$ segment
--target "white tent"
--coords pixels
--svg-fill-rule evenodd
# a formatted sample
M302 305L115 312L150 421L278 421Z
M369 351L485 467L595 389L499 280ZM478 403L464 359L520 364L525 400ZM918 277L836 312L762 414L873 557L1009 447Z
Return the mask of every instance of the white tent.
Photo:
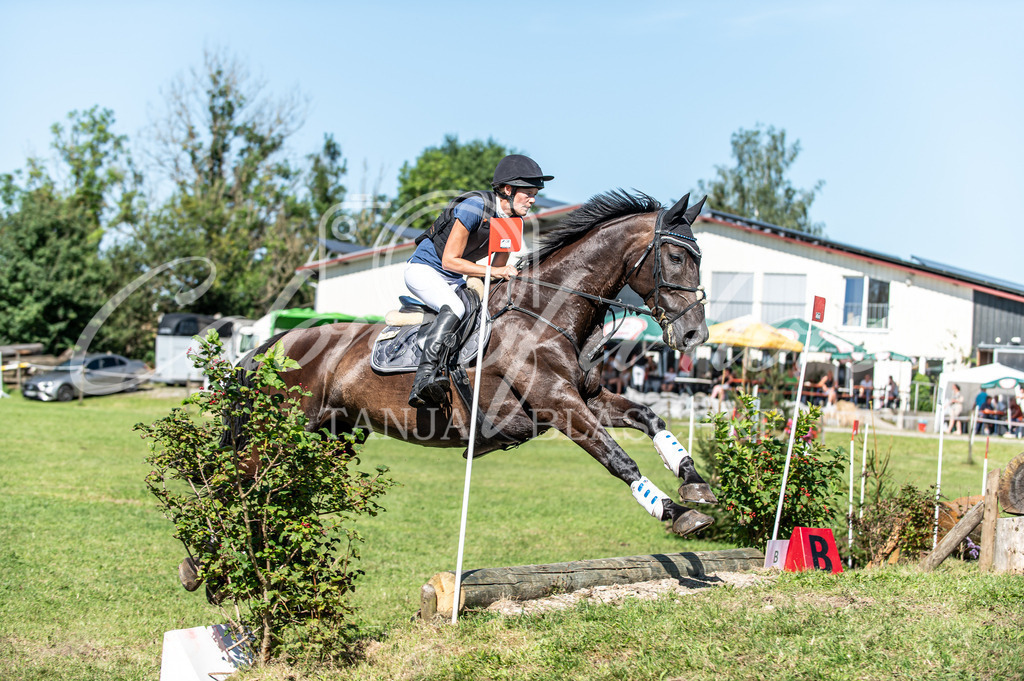
M1006 378L1013 378L1024 381L1024 372L998 363L993 363L976 367L959 369L952 371L943 372L940 377L940 386L944 387L950 383L961 383L982 384Z
M981 385L1004 379L1015 379L1024 383L1024 372L999 363L992 363L986 365L943 372L939 378L939 392L940 398L935 406L936 410L936 420L935 429L937 433L944 416L939 410L946 402L948 398L947 391L949 385L955 383L962 386L962 384ZM969 412L973 404L973 396L968 394L968 390L963 390L965 402L965 412ZM973 390L973 394L977 395L977 390Z

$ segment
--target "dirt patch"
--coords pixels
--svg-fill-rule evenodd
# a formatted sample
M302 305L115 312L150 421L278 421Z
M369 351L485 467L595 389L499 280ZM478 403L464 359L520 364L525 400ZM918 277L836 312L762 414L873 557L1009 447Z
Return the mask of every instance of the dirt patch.
M619 605L628 598L636 598L642 600L652 600L667 594L692 595L717 586L731 586L739 588L775 581L778 571L756 571L752 572L719 572L702 578L666 579L628 584L592 587L574 592L554 595L544 598L525 601L503 599L488 606L487 610L509 616L524 614L533 614L570 608L581 602Z

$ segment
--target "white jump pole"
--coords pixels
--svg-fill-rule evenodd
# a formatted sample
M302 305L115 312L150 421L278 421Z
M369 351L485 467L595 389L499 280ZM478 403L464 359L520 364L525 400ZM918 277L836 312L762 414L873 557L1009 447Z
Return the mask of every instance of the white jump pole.
M983 467L983 471L981 491L981 495L984 496L987 490L987 474L988 466L989 444L989 437L986 437L986 446Z
M863 518L866 481L866 452L867 448L868 424L865 423L863 430L862 464L860 478L861 478L859 504L859 511L858 518Z
M945 428L939 427L939 434L938 460L937 471L937 477L935 497L934 519L933 530L933 551L937 545L937 539L939 520L940 499L943 455L943 449ZM939 394L937 413L941 416L944 412L945 388Z
M489 294L491 270L491 258L488 258L485 271L483 296L481 302L476 363L475 368L473 400L470 419L469 440L466 459L466 469L460 526L454 591L451 624L457 623L460 599L461 580L464 552L473 459L475 451L475 444L482 362L488 310L487 303Z
M855 439L858 429L858 421L855 420L851 431L849 473L849 499L848 522L848 567L852 569L853 518L854 512L854 467L855 445Z
M691 399L689 418L688 446L687 451L692 453L693 449L694 434L695 424L695 401L692 394Z
M464 553L473 458L475 453L475 443L479 405L479 397L486 329L488 318L488 302L493 255L498 251L511 252L521 246L522 223L520 218L518 245L514 248L504 242L509 239L501 239L502 243L499 249L494 248L495 239L492 233L484 278L484 289L481 303L478 336L478 345L475 369L473 397L470 418L469 439L466 460L466 470L455 576L451 623L456 625L459 611L462 569ZM491 229L496 231L498 219L494 218L491 224Z
M809 346L814 318L821 322L823 318L824 298L815 297L813 319L808 321L808 327L800 359L801 366L797 386L793 416L787 448L787 452L772 536L773 541L778 540L778 533L793 449L799 414L803 386L807 362L807 347Z

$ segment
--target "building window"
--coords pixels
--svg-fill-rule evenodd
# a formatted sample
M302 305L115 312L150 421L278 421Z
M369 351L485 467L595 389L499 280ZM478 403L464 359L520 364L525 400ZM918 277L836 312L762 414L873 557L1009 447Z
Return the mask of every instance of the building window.
M712 321L719 322L729 320L745 315L750 315L753 311L753 273L723 272L713 272L712 277L712 283L710 299L707 315Z
M787 318L798 317L802 318L805 314L806 306L806 274L775 274L765 273L764 280L762 310L762 321L770 324Z
M845 291L843 323L846 326L854 326L872 328L888 328L889 282L872 279L865 277L846 277L845 282L846 286Z
M881 281L870 279L868 290L867 319L867 326L870 328L888 328L889 291L889 282Z

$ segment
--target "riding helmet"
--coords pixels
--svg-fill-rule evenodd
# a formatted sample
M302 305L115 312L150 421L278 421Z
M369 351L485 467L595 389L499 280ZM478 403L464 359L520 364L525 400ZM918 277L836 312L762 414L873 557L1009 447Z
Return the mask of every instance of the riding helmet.
M514 154L505 156L496 166L493 177L492 187L497 188L503 185L510 185L516 187L525 187L544 188L544 182L552 180L553 176L545 175L538 164L532 159L523 155Z

